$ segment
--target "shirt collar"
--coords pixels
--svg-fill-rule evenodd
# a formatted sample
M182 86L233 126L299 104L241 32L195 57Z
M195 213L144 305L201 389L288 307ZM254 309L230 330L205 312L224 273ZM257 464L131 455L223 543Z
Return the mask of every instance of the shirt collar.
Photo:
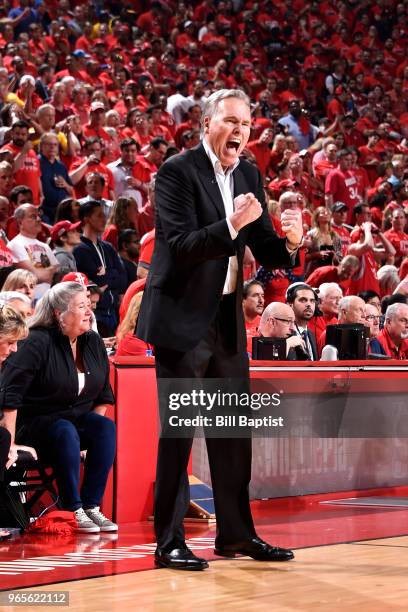
M220 161L209 145L205 138L203 138L202 143L205 151L210 160L214 170L215 174L221 174L224 176L230 175L236 168L240 164L240 160L238 159L233 166L229 167L225 173L223 169Z

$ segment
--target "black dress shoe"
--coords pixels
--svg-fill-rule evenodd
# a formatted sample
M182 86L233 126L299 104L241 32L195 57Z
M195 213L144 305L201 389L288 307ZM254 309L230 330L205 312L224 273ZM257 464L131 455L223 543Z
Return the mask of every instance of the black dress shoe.
M263 561L288 561L294 558L294 553L290 550L272 546L255 536L254 538L235 545L216 546L213 552L217 555L232 558L238 554L248 556L256 560Z
M186 546L185 548L177 548L170 551L164 551L156 548L155 557L155 565L158 567L163 567L173 569L196 571L199 571L208 568L208 564L206 560L198 557L193 554Z

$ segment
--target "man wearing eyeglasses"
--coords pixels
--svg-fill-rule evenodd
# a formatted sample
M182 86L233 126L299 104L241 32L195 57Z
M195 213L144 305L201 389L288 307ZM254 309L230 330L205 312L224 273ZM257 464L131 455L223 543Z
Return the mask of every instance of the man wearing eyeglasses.
M400 303L396 303L389 306L386 311L384 328L380 332L377 337L386 354L394 359L408 359L408 305Z
M259 335L268 338L286 338L286 359L292 361L308 359L304 341L301 336L296 335L296 322L294 313L292 309L289 305L278 302L271 302L265 309L262 315L259 327Z
M384 355L386 354L382 346L377 337L380 332L379 321L380 323L380 315L378 309L375 305L366 302L365 309L365 325L369 328L370 332L369 349L369 353L381 354Z

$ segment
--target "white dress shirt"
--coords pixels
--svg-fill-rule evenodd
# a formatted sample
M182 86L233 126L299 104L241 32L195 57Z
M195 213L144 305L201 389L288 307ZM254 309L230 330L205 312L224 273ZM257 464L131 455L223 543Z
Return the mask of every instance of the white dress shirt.
M216 179L222 198L225 210L226 220L232 240L235 240L238 234L230 222L229 217L234 213L234 187L233 172L239 164L239 159L234 165L230 167L224 172L221 163L204 138L203 145L207 155L209 158L214 169ZM238 261L236 256L230 256L229 261L228 268L225 282L223 290L224 295L232 293L236 290L238 270Z

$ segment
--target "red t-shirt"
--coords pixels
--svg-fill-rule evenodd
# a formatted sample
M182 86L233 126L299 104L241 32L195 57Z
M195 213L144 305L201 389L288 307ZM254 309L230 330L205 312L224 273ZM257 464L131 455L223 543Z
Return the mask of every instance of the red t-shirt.
M1 238L0 241L0 268L8 267L13 265L14 261L14 259L13 255L5 243Z
M350 280L339 280L338 274L338 270L336 266L322 266L313 271L307 279L306 282L310 286L318 288L321 284L331 282L335 282L340 286L344 294L348 289L350 284Z
M24 185L30 188L33 194L33 201L34 205L38 206L40 202L40 175L41 177L40 164L38 158L34 150L30 150L24 155L21 168L13 172L14 179L16 185ZM11 142L3 147L3 150L10 150L15 158L22 150Z
M398 348L391 338L386 328L383 328L377 336L377 340L379 341L385 352L389 357L400 360L404 359L408 359L408 339L402 340Z
M258 336L258 330L261 318L262 317L258 316L251 322L245 321L245 325L247 341L247 352L251 354L252 354L252 338Z
M408 258L405 258L401 264L399 271L399 275L401 280L403 280L408 274Z
M343 256L347 255L348 248L351 243L350 231L345 227L343 226L337 226L332 223L331 226L332 231L334 231L339 237L341 241L342 245L341 249L342 255Z
M404 232L397 232L391 228L385 232L384 231L384 236L389 240L396 250L396 256L397 260L399 260L407 255L408 255L408 235Z
M146 282L146 278L142 278L144 279L139 279L130 284L126 291L124 295L120 306L119 315L119 323L121 323L126 314L130 302L133 297L138 293L144 290Z
M308 326L310 330L314 333L316 339L319 340L321 336L326 329L327 325L337 324L338 320L336 316L332 315L324 315L313 318L309 323Z
M362 292L368 290L375 291L378 295L382 295L377 277L377 270L378 268L373 254L371 251L367 251L359 257L360 263L360 267L357 273L352 278L346 295L357 295Z
M257 162L258 167L263 177L265 177L268 169L271 157L271 150L268 145L260 142L257 140L247 143L247 149L251 151L255 157Z
M357 179L350 171L343 171L339 168L336 168L328 173L325 184L325 194L331 194L333 198L333 202L340 201L345 203L348 208L348 216L346 222L350 224L354 206L360 202L360 196L359 198Z
M77 199L86 197L85 181L88 174L95 172L101 174L104 178L105 182L103 190L102 197L106 199L111 199L110 195L110 191L114 191L114 179L111 171L104 163L98 163L96 164L89 165L82 179L74 186L76 197ZM71 163L69 170L70 174L84 163L84 158L78 158Z

